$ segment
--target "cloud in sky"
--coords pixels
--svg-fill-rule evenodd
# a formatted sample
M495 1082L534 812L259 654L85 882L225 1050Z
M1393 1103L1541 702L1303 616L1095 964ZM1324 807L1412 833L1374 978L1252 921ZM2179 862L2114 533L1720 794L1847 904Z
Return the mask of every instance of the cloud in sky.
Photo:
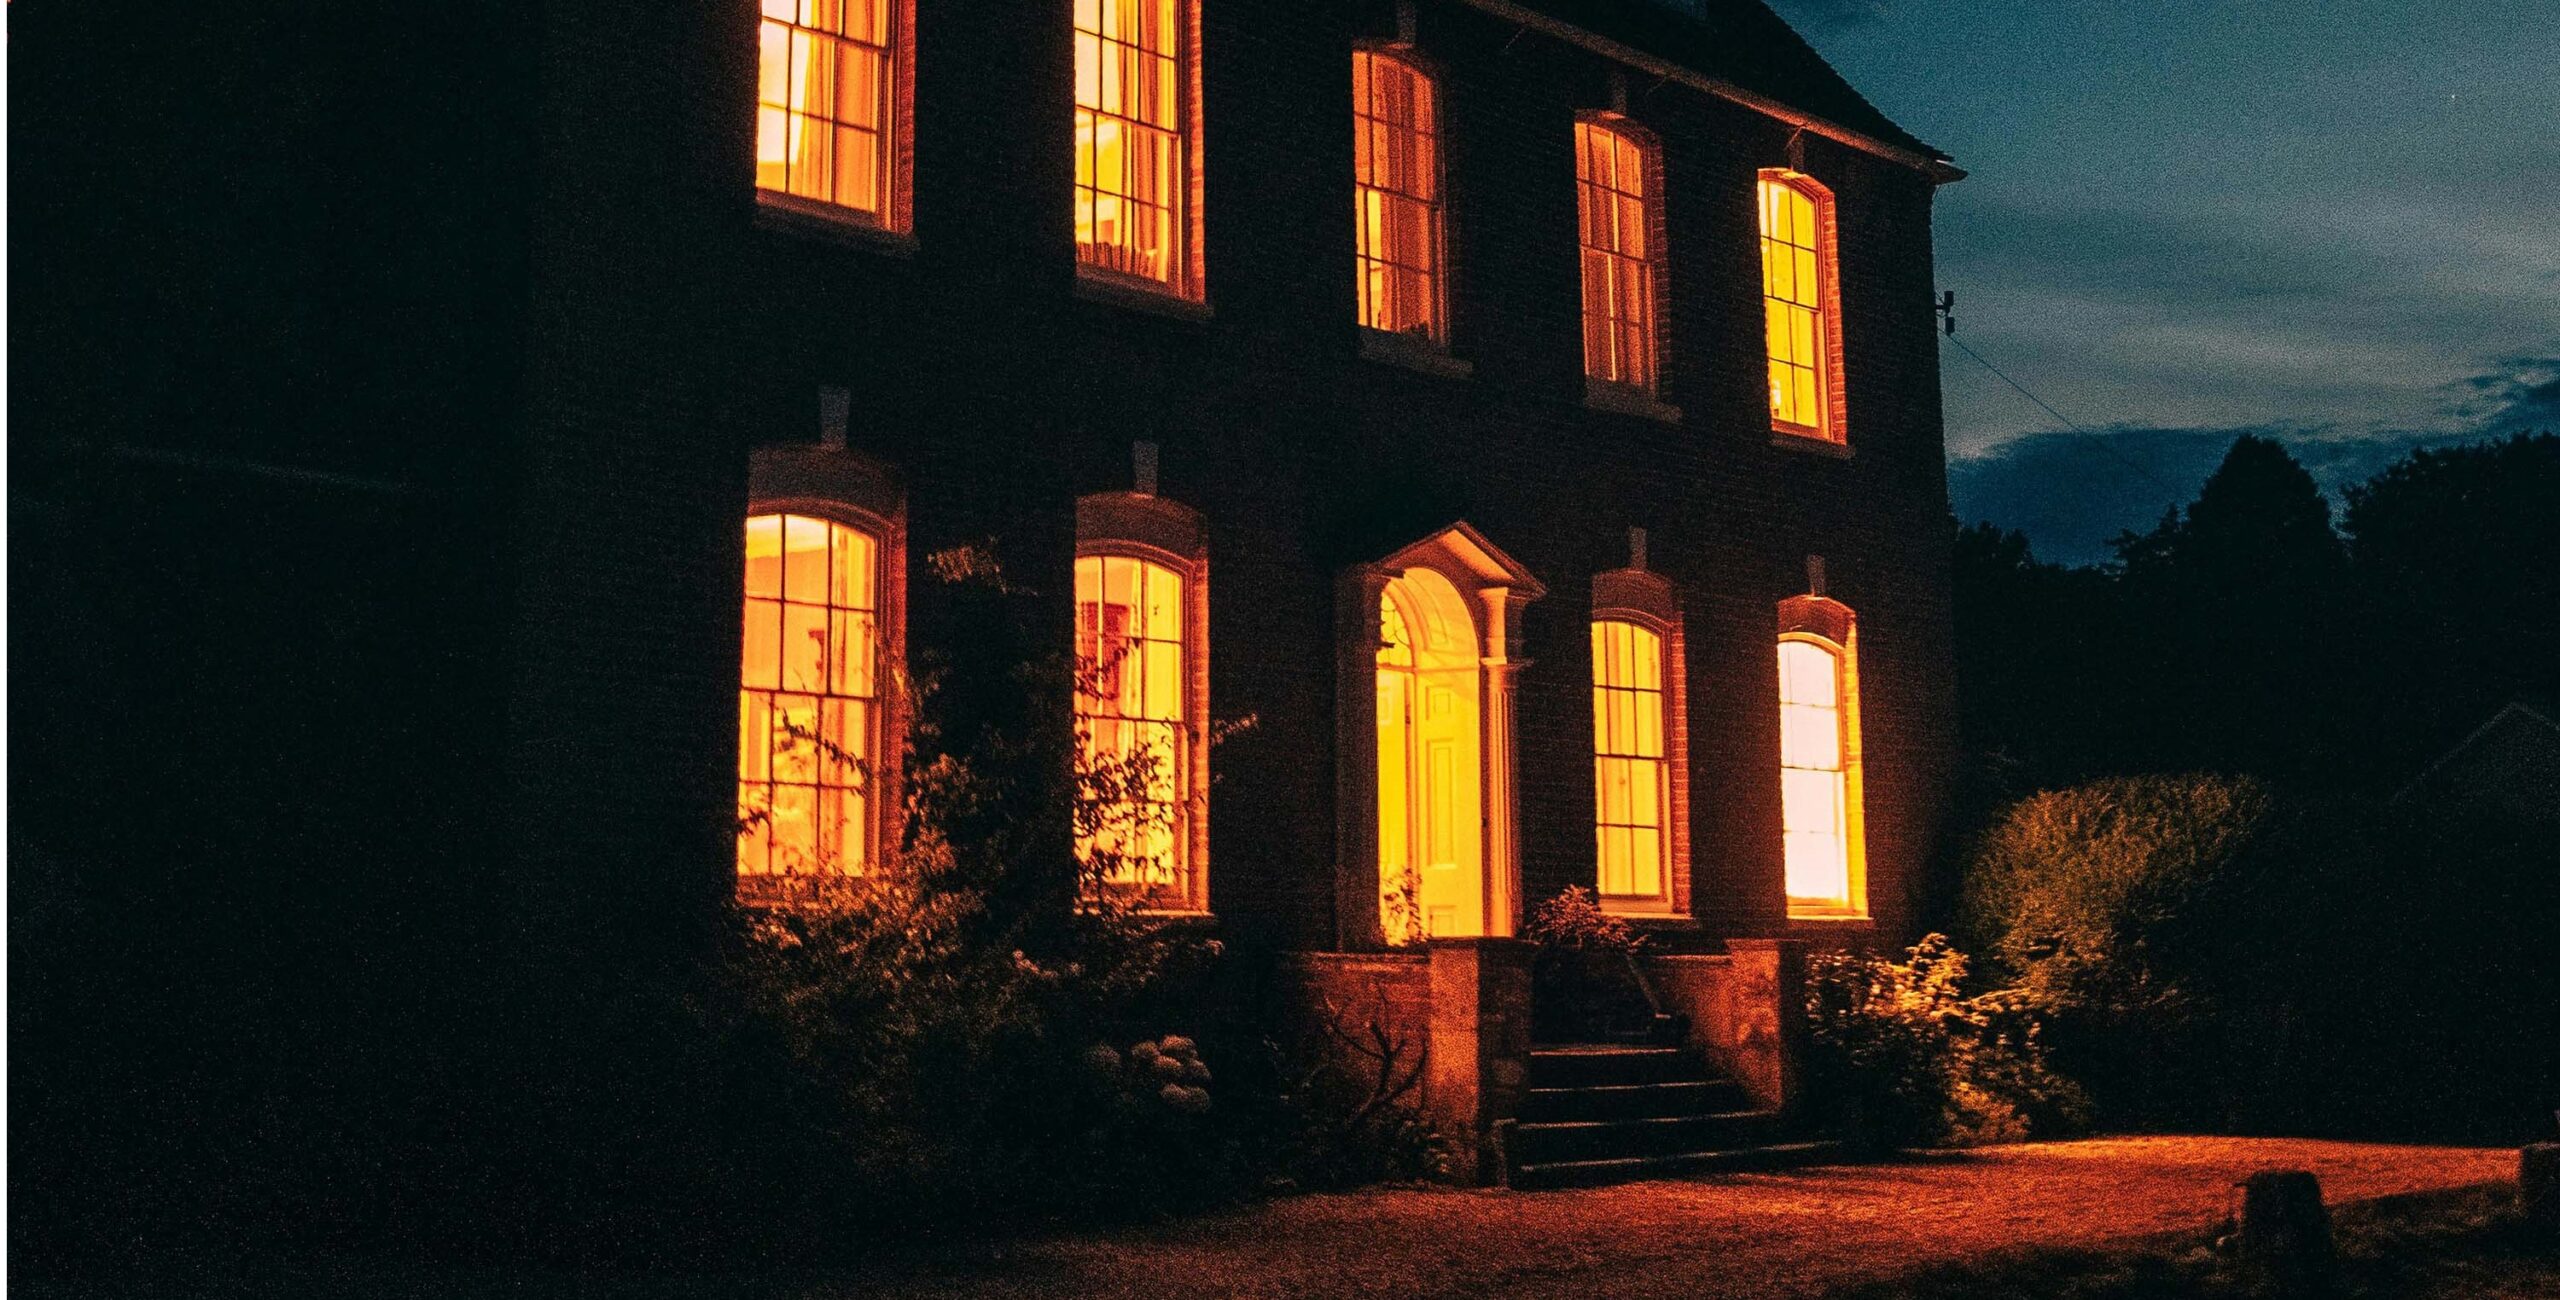
M1953 347L1941 351L1952 476L1966 515L2027 528L2043 550L2094 558L2093 540L2152 523L2166 504L2185 499L2240 432L2279 435L2330 485L2353 481L2409 446L2461 440L2517 420L2553 425L2560 313L2560 80L2518 72L2560 65L2560 11L2547 0L2260 0L2245 6L2140 0L2098 6L2033 0L1771 0L1878 107L1956 157L1972 177L1941 192L1935 217L1939 287L1958 290L1961 340L2127 457L2159 462L2160 487L2085 444Z
M2238 436L2253 435L2282 441L2338 507L2345 488L2361 483L2414 449L2455 445L2520 432L2560 431L2560 358L2511 358L2503 369L2449 386L2450 409L2469 413L2457 428L2353 434L2318 425L2175 428L2115 426L2083 436L2066 432L2032 433L1949 463L1950 490L1957 517L1967 523L1985 520L2026 532L2039 558L2076 565L2112 559L2110 542L2121 531L2146 531L2171 508L2189 503Z

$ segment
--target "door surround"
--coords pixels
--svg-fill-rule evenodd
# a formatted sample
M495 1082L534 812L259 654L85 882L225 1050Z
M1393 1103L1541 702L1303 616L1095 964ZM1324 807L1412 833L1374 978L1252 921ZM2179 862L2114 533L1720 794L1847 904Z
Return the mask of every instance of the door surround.
M1513 695L1517 673L1528 661L1514 657L1520 609L1546 591L1527 570L1462 520L1378 559L1344 570L1337 585L1337 946L1344 950L1375 950L1389 945L1382 898L1380 730L1381 608L1393 585L1408 598L1423 590L1442 593L1429 603L1443 619L1465 619L1465 638L1453 627L1441 629L1436 673L1470 671L1452 652L1472 640L1472 684L1476 703L1474 773L1481 816L1472 839L1482 898L1461 904L1479 909L1481 921L1456 927L1459 933L1499 937L1517 934L1521 919Z

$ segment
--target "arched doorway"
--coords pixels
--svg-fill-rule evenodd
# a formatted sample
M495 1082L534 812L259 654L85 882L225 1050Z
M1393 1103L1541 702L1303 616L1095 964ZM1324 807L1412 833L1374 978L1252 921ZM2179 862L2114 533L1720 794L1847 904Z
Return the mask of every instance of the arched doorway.
M1471 610L1453 583L1435 570L1416 567L1390 580L1380 598L1376 682L1379 902L1382 931L1390 944L1488 933L1480 682L1483 666Z

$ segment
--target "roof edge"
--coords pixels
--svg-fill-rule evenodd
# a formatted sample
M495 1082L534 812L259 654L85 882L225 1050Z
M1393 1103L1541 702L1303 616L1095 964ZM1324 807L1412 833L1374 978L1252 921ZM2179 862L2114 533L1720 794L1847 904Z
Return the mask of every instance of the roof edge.
M1908 149L1793 108L1773 98L1632 47L1510 0L1459 0L1470 7L1541 32L1613 60L1724 99L1780 121L1923 173L1935 184L1950 184L1968 175L1947 158Z

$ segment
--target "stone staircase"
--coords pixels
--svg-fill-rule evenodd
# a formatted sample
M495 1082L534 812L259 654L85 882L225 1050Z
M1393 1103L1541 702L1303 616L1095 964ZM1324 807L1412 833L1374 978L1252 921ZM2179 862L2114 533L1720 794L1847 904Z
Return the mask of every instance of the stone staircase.
M1519 1188L1583 1186L1699 1172L1778 1168L1819 1161L1836 1153L1836 1143L1785 1141L1776 1111L1757 1108L1737 1084L1717 1073L1692 1051L1679 1047L1607 1044L1535 1046L1530 1053L1529 1092L1504 1145L1510 1184Z

